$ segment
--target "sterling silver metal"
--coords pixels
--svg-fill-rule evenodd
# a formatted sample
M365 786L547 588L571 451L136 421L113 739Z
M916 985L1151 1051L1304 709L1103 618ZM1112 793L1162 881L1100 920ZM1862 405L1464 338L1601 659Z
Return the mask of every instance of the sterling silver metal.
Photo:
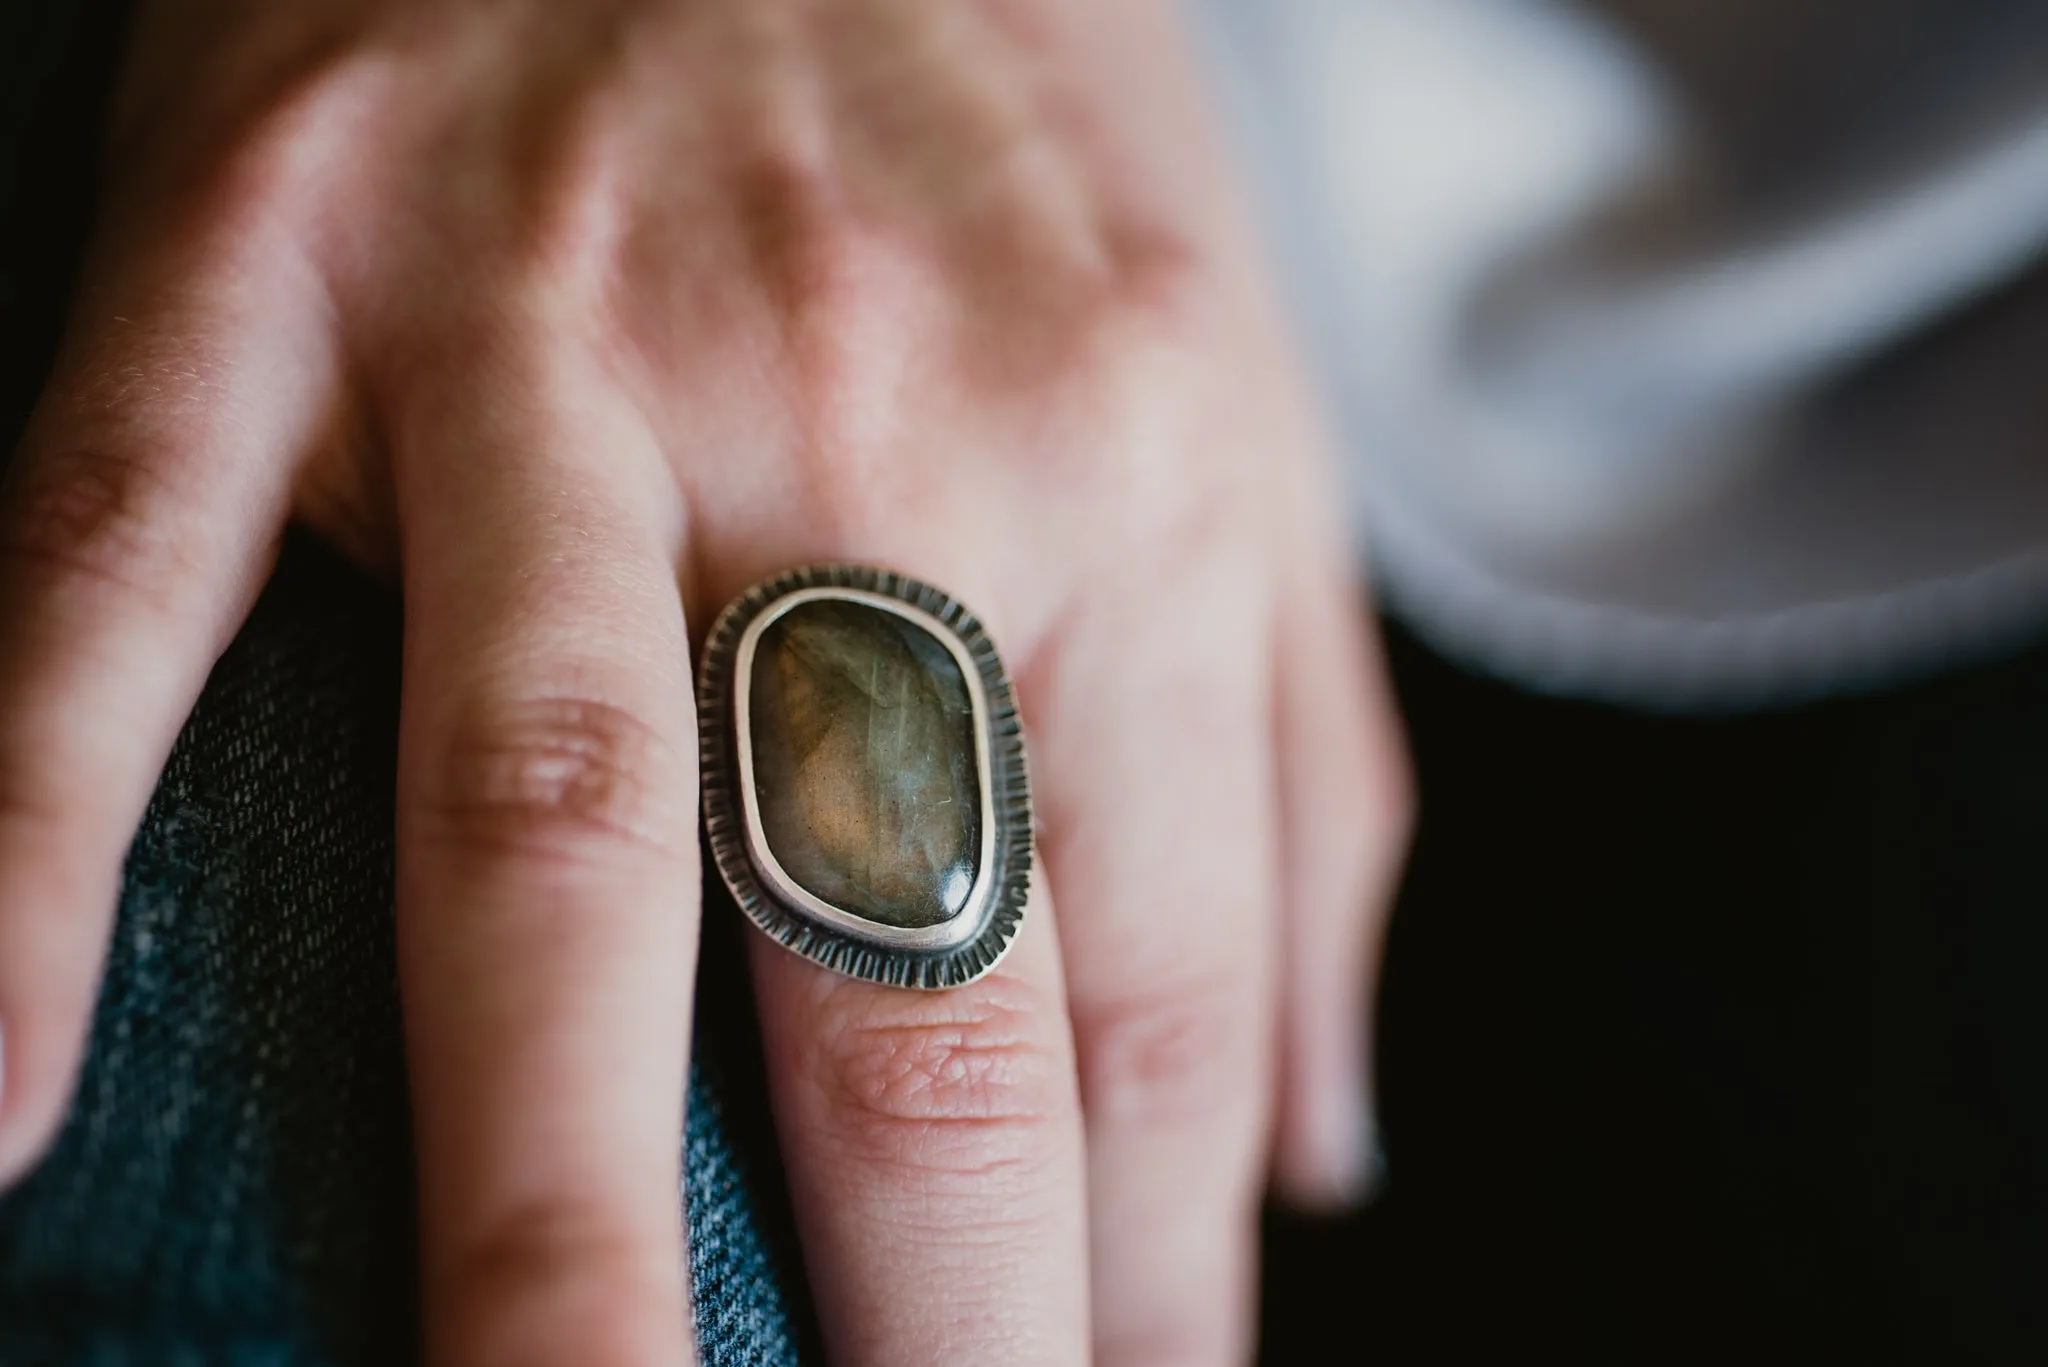
M753 923L779 943L837 972L895 986L937 990L964 985L992 971L1013 942L1028 896L1034 830L1023 742L1012 689L994 645L977 619L954 599L928 584L881 569L845 564L807 567L779 574L747 590L720 614L706 643L698 678L701 774L706 838L722 880ZM800 605L823 600L854 602L903 617L942 643L962 670L972 707L981 820L975 880L959 913L938 925L916 928L891 927L822 900L798 884L777 860L764 831L755 781L750 709L752 666L761 637L778 618Z

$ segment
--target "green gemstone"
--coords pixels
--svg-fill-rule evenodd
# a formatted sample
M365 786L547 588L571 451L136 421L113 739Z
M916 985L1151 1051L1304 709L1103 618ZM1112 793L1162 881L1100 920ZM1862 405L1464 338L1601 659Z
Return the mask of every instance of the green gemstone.
M815 898L890 928L918 928L941 924L962 912L977 875L981 822L977 744L967 680L953 654L930 632L899 614L858 602L826 599L798 604L771 623L758 639L748 681L753 775L765 843L787 875Z

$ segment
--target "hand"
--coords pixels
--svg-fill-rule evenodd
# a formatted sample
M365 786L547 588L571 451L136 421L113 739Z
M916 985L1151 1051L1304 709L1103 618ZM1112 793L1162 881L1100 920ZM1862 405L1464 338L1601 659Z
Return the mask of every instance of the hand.
M174 735L296 517L403 586L406 636L399 809L399 945L416 1107L428 1348L438 1364L677 1362L689 1343L675 1191L700 882L690 632L765 573L822 558L877 562L945 585L988 622L1017 679L1043 825L1034 910L1004 967L970 989L921 995L835 977L757 937L753 963L778 1126L821 1319L838 1362L1226 1363L1247 1354L1257 1205L1269 1166L1297 1197L1336 1199L1366 1162L1364 1001L1405 812L1400 750L1323 480L1321 439L1217 156L1166 5L1075 0L296 0L154 0L116 111L108 208L64 351L13 471L0 524L1 1171L19 1173L54 1130L81 1050L125 850Z

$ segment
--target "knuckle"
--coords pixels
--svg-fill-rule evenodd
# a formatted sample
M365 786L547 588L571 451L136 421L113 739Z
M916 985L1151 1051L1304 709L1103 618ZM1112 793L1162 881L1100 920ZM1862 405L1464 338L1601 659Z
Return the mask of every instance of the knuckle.
M76 448L35 463L24 475L0 521L0 557L19 573L44 583L81 580L161 602L191 578L196 568L190 545L177 535L163 512L170 499L167 476L154 461L138 458L112 446Z
M1047 1036L1041 1004L1006 985L967 1003L884 1000L827 1008L816 1035L831 1128L876 1161L937 1170L983 1171L1029 1160L1041 1133L1072 1106L1071 1067Z
M423 809L433 839L490 854L570 858L635 846L673 857L694 830L688 765L656 726L616 704L576 696L483 705L452 726L426 776Z
M1052 479L1090 492L1096 505L1119 510L1145 533L1169 525L1181 511L1206 499L1228 499L1222 524L1240 529L1248 523L1245 492L1230 485L1235 466L1219 463L1210 453L1218 446L1209 427L1216 397L1242 384L1231 349L1237 334L1226 314L1220 272L1201 249L1169 230L1108 232L1097 264L1080 281L1068 283L1059 321L1043 329L1045 362L1016 369L1042 379L1049 410L1083 417L1095 440L1054 442L1035 454Z
M1211 1297L1202 1302L1179 1306L1174 1322L1112 1332L1097 1339L1098 1360L1130 1367L1228 1367L1252 1359L1244 1320L1226 1298Z
M339 152L360 136L377 108L384 74L375 60L321 54L306 55L280 79L262 83L226 82L218 95L174 120L141 120L134 109L117 118L112 132L113 164L133 169L113 183L115 213L106 216L121 241L166 240L195 242L229 257L289 224L306 227L333 196L370 168Z
M439 1277L458 1281L471 1290L502 1301L503 1293L533 1289L559 1276L566 1269L631 1270L643 1257L645 1240L611 1222L594 1219L564 1200L530 1203L499 1216L450 1250Z
M630 165L607 121L582 110L570 112L533 152L527 170L529 180L514 190L520 210L504 218L513 288L534 300L565 302L573 308L606 312L618 283L619 259L633 212Z
M864 262L872 264L885 239L883 230L864 224L848 202L848 193L830 166L785 146L766 145L735 157L730 174L731 203L754 270L773 303L799 324L835 322L847 305L871 297L862 287Z
M1247 993L1232 986L1196 984L1155 990L1076 1007L1075 1026L1080 1055L1083 1104L1091 1117L1161 1124L1211 1120L1257 1100L1256 1079L1269 1028Z
M1185 387L1198 371L1199 360L1223 337L1221 274L1195 240L1165 225L1110 225L1102 227L1090 266L1047 294L1062 301L1048 306L1065 315L1065 326L1050 329L1059 377L1098 401L1102 395L1125 401Z
M53 865L75 856L72 845L55 843L69 836L75 839L73 814L64 797L52 791L49 784L29 781L17 756L17 738L9 734L5 739L5 757L8 762L0 765L0 839L14 839L41 849Z
M919 297L938 290L936 270L917 246L851 220L842 207L818 207L779 230L784 241L756 249L774 258L761 266L765 286L784 321L790 386L799 404L829 431L839 428L838 416L854 411L873 394L889 391L909 338L918 332ZM864 454L841 440L829 454L834 460Z
M507 1314L507 1307L541 1308L539 1327L551 1335L568 1329L578 1334L577 1362L620 1363L658 1360L648 1347L670 1337L663 1322L675 1312L674 1251L655 1231L595 1215L563 1197L516 1206L442 1248L425 1269L428 1296L435 1303L442 1331L475 1352L458 1354L468 1360L502 1362L538 1361L533 1342L519 1339L536 1328L533 1315Z
M1222 274L1196 240L1164 224L1110 224L1102 227L1090 267L1048 292L1066 301L1052 306L1066 315L1066 326L1053 328L1056 383L1078 391L1092 406L1144 412L1164 394L1181 394L1212 378L1203 367L1228 334Z
M1157 343L1184 346L1189 338L1213 329L1223 297L1223 276L1212 255L1192 237L1170 227L1151 224L1130 224L1107 231L1105 253L1110 264L1105 298L1111 317L1123 320Z

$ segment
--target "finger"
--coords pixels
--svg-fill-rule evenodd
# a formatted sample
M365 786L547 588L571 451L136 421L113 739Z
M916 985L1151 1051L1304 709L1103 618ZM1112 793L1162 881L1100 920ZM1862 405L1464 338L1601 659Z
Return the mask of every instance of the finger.
M574 364L463 358L492 381L443 386L403 420L399 451L407 604L406 687L401 741L400 954L418 1132L425 1309L430 1356L440 1367L680 1363L690 1352L679 1207L679 1161L698 894L694 730L687 638L674 574L679 540L676 499L648 432L600 379Z
M9 476L0 521L0 990L0 1180L16 1177L50 1139L61 1117L85 1038L119 884L122 858L182 721L261 585L287 512L293 465L331 408L335 365L319 294L299 258L255 238L226 251L217 244L166 247L116 263L79 299L67 345Z
M1155 605L1146 621L1078 616L1049 663L1027 677L1024 700L1042 720L1038 777L1047 798L1046 863L1063 910L1062 945L1080 1064L1088 1137L1096 1360L1107 1365L1240 1363L1249 1357L1255 1274L1255 1223L1270 1102L1275 911L1272 803L1260 577L1223 563L1179 567L1169 586L1129 585L1102 601Z
M1286 909L1281 1080L1274 1153L1275 1175L1284 1194L1311 1208L1337 1206L1366 1197L1378 1176L1378 1133L1370 1081L1372 1004L1386 925L1406 843L1411 811L1405 757L1391 693L1368 632L1367 606L1340 571L1304 582L1284 603L1276 661L1276 734L1284 833Z
M837 976L756 935L753 958L771 1092L808 1271L833 1361L849 1367L896 1367L900 1364L1080 1364L1088 1361L1088 1291L1083 1146L1073 1060L1049 899L1037 891L1012 950L988 978L939 994L889 988Z

